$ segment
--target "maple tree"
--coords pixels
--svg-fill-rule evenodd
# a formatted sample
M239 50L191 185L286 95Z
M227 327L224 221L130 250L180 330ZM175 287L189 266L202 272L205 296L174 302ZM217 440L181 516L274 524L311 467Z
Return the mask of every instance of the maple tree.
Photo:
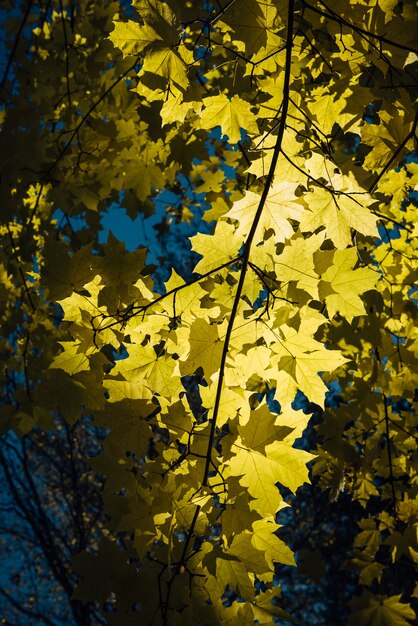
M110 522L96 550L79 553L73 564L83 579L74 596L82 602L114 600L110 624L146 623L151 625L264 623L291 618L279 605L273 563L294 564L294 554L278 535L277 512L287 506L283 490L294 492L308 479L307 462L313 462L313 474L334 499L344 489L364 508L350 565L358 570L364 594L352 601L350 623L406 625L415 620L413 578L398 591L385 582L396 564L416 569L418 502L416 488L417 459L415 294L417 230L414 222L418 168L413 152L417 135L417 9L414 1L339 1L335 8L320 0L226 0L222 2L135 0L129 19L120 2L55 1L36 5L27 1L17 22L11 17L10 55L2 82L2 112L1 321L2 383L9 396L1 408L4 428L24 435L34 427L49 429L58 415L70 425L92 413L97 424L108 429L103 454L90 462L106 479L101 497ZM172 271L162 290L156 291L145 248L130 252L114 238L100 244L101 217L115 200L132 216L152 213L155 199L166 190L182 198L176 219L189 221L196 210L205 209L202 229L189 239L197 261L191 279ZM293 404L297 391L322 408L329 384L340 386L339 407L325 407L314 454L294 447L309 418ZM239 601L224 601L231 591Z

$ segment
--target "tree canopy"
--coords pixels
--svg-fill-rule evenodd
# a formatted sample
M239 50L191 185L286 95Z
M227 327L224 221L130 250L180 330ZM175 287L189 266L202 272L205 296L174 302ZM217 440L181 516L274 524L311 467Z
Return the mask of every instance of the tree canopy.
M107 621L118 626L142 623L150 626L264 624L294 619L281 607L276 564L295 565L294 555L280 532L280 513L310 474L334 501L344 492L362 508L349 567L358 571L362 593L352 599L348 625L407 626L415 621L418 513L416 387L417 184L418 9L414 0L339 0L336 5L319 0L227 0L218 1L138 0L131 2L26 1L19 16L11 9L6 25L7 60L1 84L0 351L2 358L2 429L20 434L49 431L57 419L71 427L90 416L107 433L101 454L89 460L93 471L105 477L102 493L105 519L101 540L75 556L73 565L81 580L74 594L76 601L113 605ZM115 202L132 218L152 215L159 200L166 203L165 229L174 221L190 224L191 237L182 244L193 268L182 271L180 263L158 281L146 247L130 251L112 235L102 242L103 217ZM296 397L322 410L311 452L298 445L309 419ZM392 576L395 569L408 573L402 579ZM325 402L331 391L338 400Z

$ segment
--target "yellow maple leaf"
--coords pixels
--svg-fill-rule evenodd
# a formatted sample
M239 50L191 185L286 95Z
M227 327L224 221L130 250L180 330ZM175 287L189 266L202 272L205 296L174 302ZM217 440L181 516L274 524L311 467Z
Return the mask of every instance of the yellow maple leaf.
M192 242L192 249L203 257L197 264L193 271L203 274L220 266L226 262L236 257L243 241L243 236L240 237L234 234L234 226L222 221L217 223L214 234L210 235L200 233L190 238Z
M409 136L413 122L413 110L400 107L391 111L383 111L379 113L380 120L380 124L365 124L362 128L362 142L373 148L365 157L364 166L375 172L377 172L387 164L398 147L402 144L403 150L399 156L400 159L408 150L413 150L413 136ZM405 145L405 140L409 137L410 138Z
M352 122L356 119L352 113L342 113L346 105L346 100L340 93L336 94L332 88L321 86L312 91L313 100L307 103L310 119L315 119L318 126L325 135L330 135L334 124L337 122L345 131L349 130Z
M238 430L244 444L250 449L260 452L264 452L266 446L283 439L293 431L293 428L282 424L276 425L276 421L277 415L272 413L265 403L255 410L250 411L250 418L246 424L240 423Z
M190 351L180 356L181 362L180 368L183 375L189 374L193 374L196 369L202 366L207 380L212 374L218 370L224 343L220 340L218 324L210 324L203 319L197 319L191 324L189 337Z
M170 398L177 395L183 389L180 380L178 362L167 355L157 356L156 352L151 344L143 346L139 344L127 345L129 355L126 359L118 361L115 367L112 371L112 376L120 374L134 387L147 387L155 392Z
M273 522L268 520L256 520L252 526L254 533L251 538L251 543L259 550L263 553L272 571L274 568L274 562L289 565L296 565L293 553L288 546L273 533L280 527Z
M229 585L242 597L248 600L252 599L254 595L254 588L247 565L242 560L240 555L236 555L226 551L220 551L216 546L204 557L204 564L212 571L216 571L216 577L211 576L205 585L209 592L219 597L224 594L226 586Z
M187 285L187 288L182 288L187 284L173 269L169 279L165 284L166 289L166 293L173 291L172 295L166 297L162 304L170 317L181 318L182 322L190 323L197 317L209 321L211 312L214 317L220 310L218 306L206 309L202 307L201 300L207 294L197 282Z
M293 448L285 442L277 441L267 446L265 455L260 452L246 447L239 436L231 448L235 455L226 462L233 475L241 475L240 484L247 488L254 500L250 502L250 509L258 511L265 519L274 519L274 514L282 504L282 498L276 486L277 481L295 493L299 486L308 480L308 471L305 464L313 458L310 454Z
M250 408L248 403L248 399L251 394L251 392L237 386L230 388L225 386L222 391L220 403L218 411L218 419L219 423L223 423L235 417L239 411L240 417L240 422L248 420L250 412ZM210 412L213 408L217 390L217 383L216 380L207 386L200 387L200 394L202 401L202 405ZM211 379L217 379L216 373Z
M280 329L284 338L271 346L274 354L271 360L272 366L266 373L276 381L278 400L282 403L286 403L292 400L292 396L298 388L312 401L320 406L324 406L324 398L327 387L319 376L320 372L333 370L348 361L338 350L327 350L322 343L315 340L313 336L319 326L326 320L319 312L304 306L301 310L301 323L298 330L285 324Z
M235 143L239 141L241 136L241 129L245 130L249 133L258 133L258 128L255 115L251 110L251 105L236 94L230 100L224 93L218 96L212 96L208 97L203 100L204 108L201 115L200 126L204 129L211 129L217 126L221 126L222 133L227 135L230 142Z
M171 123L183 123L187 115L190 111L199 114L202 106L200 102L190 101L183 101L183 94L180 92L175 95L170 95L165 101L161 109L160 114L164 126Z
M250 450L240 444L240 440L237 440L237 445L233 445L232 450L235 454L227 463L233 475L241 475L240 484L247 488L254 500L250 502L250 509L256 511L266 518L273 519L282 502L282 498L275 484L280 479L279 477L281 466L276 464L273 460L256 451Z
M63 349L61 353L54 358L50 366L53 369L57 368L62 369L69 374L73 375L79 372L89 370L90 367L88 358L84 350L79 353L80 342L68 341L59 342Z
M275 243L283 242L292 236L294 231L289 219L297 221L304 210L294 193L299 184L291 182L277 183L271 188L267 197L254 239L254 243L262 241L266 232L271 231ZM246 191L245 197L235 202L230 210L225 216L238 221L237 233L247 235L251 228L257 210L260 203L260 195L251 191Z
M275 181L281 182L284 181L301 183L301 178L300 169L304 168L305 158L299 156L300 146L294 139L294 133L288 129L285 129L282 141L282 151L279 156L275 171ZM249 167L246 171L256 176L257 178L267 176L273 155L274 146L278 138L271 133L267 133L257 139L258 151L250 153L254 159Z
M296 282L297 287L306 291L314 298L318 298L318 287L319 277L316 272L313 257L313 253L319 249L324 239L324 234L320 233L304 240L298 232L289 242L285 247L282 253L274 258L275 265L274 269L278 280L285 284L291 282Z
M161 40L161 38L155 30L148 24L142 25L129 19L128 22L114 21L114 30L110 33L109 38L115 46L121 50L124 56L141 54L140 53L151 44Z
M226 12L222 22L219 24L226 32L230 31L232 40L236 42L243 42L245 47L246 54L252 54L264 49L267 43L267 35L274 26L277 15L277 10L271 0L265 0L261 3L256 0L242 0L240 3L233 5L230 10Z
M338 312L350 322L356 316L363 315L365 311L364 304L359 296L374 287L379 275L368 268L352 269L358 259L356 247L343 250L319 252L320 262L316 264L316 269L321 275L321 280L319 284L319 292L321 299L325 299L330 319Z
M184 60L176 50L168 47L151 51L145 55L143 66L139 75L146 72L153 73L163 77L172 82L180 89L186 89L189 84L187 73L187 67Z
M245 389L245 384L252 375L257 374L262 376L263 371L269 366L270 352L266 346L259 345L249 349L246 354L239 353L235 354L230 352L228 362L229 366L225 371L225 384L228 386L243 386Z
M304 195L308 208L301 217L300 226L302 232L313 232L325 226L327 238L331 239L336 247L341 249L351 245L351 228L365 235L378 236L376 225L377 219L373 214L356 199L344 194L335 193L322 187L320 187Z

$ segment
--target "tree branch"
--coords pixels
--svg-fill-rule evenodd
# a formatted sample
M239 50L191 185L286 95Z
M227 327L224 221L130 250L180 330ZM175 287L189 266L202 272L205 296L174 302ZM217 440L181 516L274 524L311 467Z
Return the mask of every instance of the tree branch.
M3 88L5 84L9 74L14 57L16 53L23 30L29 15L29 13L33 3L33 0L27 0L24 7L22 19L19 25L7 63L3 77L0 83L0 88Z
M375 39L379 41L400 49L418 54L418 48L409 47L389 39L381 35L378 35L349 22L342 17L338 15L323 2L320 3L327 9L328 13L309 4L306 0L302 0L302 1L306 8L326 18L339 23L361 34Z
M251 228L244 246L240 276L226 332L221 358L210 432L205 467L201 486L207 486L212 458L212 450L221 398L227 357L229 349L229 344L233 329L248 267L252 243L272 184L284 134L289 103L291 60L291 55L293 46L294 0L289 0L288 11L288 21L286 45L286 57L284 75L282 109L277 138L268 174L256 213Z

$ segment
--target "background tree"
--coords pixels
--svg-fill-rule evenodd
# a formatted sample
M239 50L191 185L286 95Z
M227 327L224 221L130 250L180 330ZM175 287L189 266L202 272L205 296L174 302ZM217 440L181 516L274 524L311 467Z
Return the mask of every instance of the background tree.
M416 424L414 412L416 337L413 331L416 230L412 223L416 167L411 157L416 137L416 7L413 2L339 4L337 13L324 2L233 0L222 4L137 1L129 21L118 3L26 3L10 46L11 54L3 82L6 105L1 136L5 146L14 145L13 159L5 158L2 191L3 283L2 352L8 356L3 385L18 381L4 410L5 426L24 434L33 426L48 428L57 411L70 426L89 414L108 431L103 454L91 463L106 479L102 497L109 524L98 550L79 554L74 565L83 578L74 598L112 604L111 623L212 624L292 619L277 605L276 564L293 565L293 554L276 533L290 494L308 479L306 463L314 458L297 444L309 418L293 402L298 391L322 408L328 384L339 390L339 406L326 406L317 429L318 460L313 471L334 499L345 489L364 509L351 560L365 591L353 601L350 622L406 624L415 618L413 582L407 586L393 574L401 565L411 576L416 567ZM155 289L145 249L128 252L115 239L99 243L100 219L114 200L125 205L129 215L150 214L160 194L169 192L182 199L174 205L177 220L190 220L204 209L205 227L190 240L199 259L192 275L174 273Z
M56 428L46 433L35 430L19 439L10 434L2 439L0 458L2 489L1 518L0 526L1 530L3 573L0 591L3 620L5 624L78 624L87 626L104 622L94 605L84 606L72 597L79 579L71 568L72 557L76 552L96 546L103 521L100 493L100 483L86 466L85 458L98 453L98 435L86 421L71 425L58 421Z

